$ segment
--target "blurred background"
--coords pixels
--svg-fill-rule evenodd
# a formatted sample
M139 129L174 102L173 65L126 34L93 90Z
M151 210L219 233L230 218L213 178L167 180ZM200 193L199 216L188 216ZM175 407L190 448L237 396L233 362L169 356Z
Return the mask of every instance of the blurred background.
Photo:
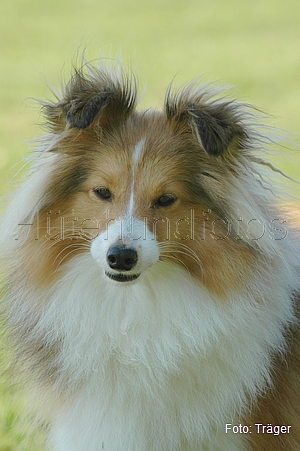
M17 162L29 154L28 141L42 133L39 125L42 121L38 107L32 99L54 98L47 87L47 83L59 88L61 80L67 80L77 53L86 47L85 55L88 60L96 60L101 54L106 57L122 55L123 64L138 74L141 93L146 89L140 107L161 107L166 89L172 79L177 86L200 76L207 82L215 81L219 84L236 86L235 94L240 100L256 105L271 116L270 125L296 133L293 139L299 142L300 122L300 0L114 0L105 1L101 0L1 0L0 27L0 195L8 192L15 184L10 182L21 165ZM30 419L21 424L17 419L21 410L21 399L12 405L11 399L13 390L8 391L4 376L0 388L0 451L40 451L44 450L38 435L31 439L27 438ZM290 145L295 149L290 152L280 148L281 156L273 157L273 162L293 177L299 178L300 168L300 156L296 145ZM299 186L294 185L292 189L296 195L300 194Z

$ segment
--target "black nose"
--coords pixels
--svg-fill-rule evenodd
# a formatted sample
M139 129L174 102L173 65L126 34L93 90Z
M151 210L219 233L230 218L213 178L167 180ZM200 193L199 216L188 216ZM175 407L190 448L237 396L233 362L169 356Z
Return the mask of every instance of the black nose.
M138 258L137 252L134 249L125 247L124 245L114 245L109 248L107 254L107 261L110 268L117 270L128 271L132 269L136 265Z

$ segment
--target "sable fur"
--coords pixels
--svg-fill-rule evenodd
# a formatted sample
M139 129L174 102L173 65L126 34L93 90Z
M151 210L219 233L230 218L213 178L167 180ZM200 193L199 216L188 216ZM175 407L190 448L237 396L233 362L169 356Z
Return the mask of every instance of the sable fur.
M220 98L214 89L191 84L179 91L168 88L163 111L137 109L137 82L120 71L86 66L75 73L56 102L42 104L50 133L40 140L29 179L15 193L4 215L1 228L2 250L6 266L6 292L5 309L7 328L16 352L16 368L39 392L38 411L50 424L49 446L55 451L80 451L88 446L92 451L300 451L299 372L299 338L300 240L297 228L270 188L264 170L268 165L258 154L268 139L256 131L253 112L238 102ZM108 251L120 243L137 257L130 269L114 268L107 259ZM255 423L292 426L290 433L277 436L253 433ZM252 425L252 434L224 434L225 423Z

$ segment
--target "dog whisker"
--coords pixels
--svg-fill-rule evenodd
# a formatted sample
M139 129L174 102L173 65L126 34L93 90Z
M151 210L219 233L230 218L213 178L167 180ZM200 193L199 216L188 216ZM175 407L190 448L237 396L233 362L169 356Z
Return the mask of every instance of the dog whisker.
M65 255L63 257L58 263L57 267L59 267L65 259L69 257L72 253L82 250L83 247L81 246L79 246L74 249L70 251ZM53 265L57 259L57 257L63 252L60 252L53 262ZM67 249L66 247L64 250ZM69 245L68 247L70 247Z
M89 250L89 246L88 246L84 243L72 243L62 249L56 256L53 262L53 264L56 262L60 255L70 248L74 247L76 248L72 251L67 253L67 255L59 262L59 266L66 257L68 255L71 253L72 253L77 250L80 250L84 248L88 250Z
M198 264L202 271L203 269L203 265L200 259L196 253L186 245L182 243L180 243L173 241L169 241L171 242L163 243L159 243L159 246L162 251L170 253L180 253L184 254L192 259ZM179 246L184 250L179 250L174 247L176 244L177 248Z
M186 269L190 274L190 269L188 267L182 260L177 257L176 257L170 253L161 253L161 256L165 256L174 260L179 263L186 268Z

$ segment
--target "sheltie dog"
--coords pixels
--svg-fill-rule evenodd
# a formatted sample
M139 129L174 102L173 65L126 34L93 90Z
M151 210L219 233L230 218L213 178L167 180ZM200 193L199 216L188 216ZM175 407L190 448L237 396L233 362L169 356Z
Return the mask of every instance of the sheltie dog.
M266 177L265 172L272 172L272 165L259 155L269 141L255 126L251 108L222 96L217 90L192 83L180 90L168 89L163 110L136 110L137 84L135 77L118 70L87 65L76 71L54 103L44 102L42 108L47 118L48 132L40 141L28 179L16 192L4 215L1 229L2 251L6 263L5 304L6 323L16 354L17 370L36 391L42 418L50 422L50 448L57 451L300 451L300 364L298 314L300 283L300 238L290 214Z

